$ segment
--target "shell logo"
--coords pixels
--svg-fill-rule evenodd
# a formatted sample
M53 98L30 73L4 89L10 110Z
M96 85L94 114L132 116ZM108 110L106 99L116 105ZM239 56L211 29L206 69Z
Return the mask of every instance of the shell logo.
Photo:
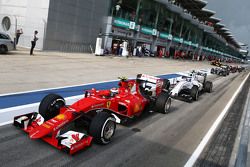
M60 120L64 120L65 119L65 115L64 114L60 114L54 118L56 118L56 119Z
M48 129L50 128L50 126L46 124L42 124L42 126Z
M140 104L136 103L138 104L135 104L134 109L134 113L136 113L140 111Z

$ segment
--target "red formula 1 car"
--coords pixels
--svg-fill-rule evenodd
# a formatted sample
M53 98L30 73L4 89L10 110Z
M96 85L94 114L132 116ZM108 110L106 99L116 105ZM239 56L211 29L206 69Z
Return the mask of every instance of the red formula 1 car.
M14 117L14 125L28 133L31 139L41 139L45 141L58 149L67 151L69 154L73 154L78 151L90 145L93 139L96 143L103 144L108 144L115 133L116 123L120 123L122 120L140 116L141 113L147 109L157 111L163 113L168 113L171 105L171 99L169 91L170 81L143 74L139 74L135 80L129 80L122 78L118 85L120 87L107 90L97 90L93 89L85 92L85 98L83 98L69 106L65 105L65 101L61 96L54 94L50 94L44 97L39 106L39 111L37 114L36 112Z

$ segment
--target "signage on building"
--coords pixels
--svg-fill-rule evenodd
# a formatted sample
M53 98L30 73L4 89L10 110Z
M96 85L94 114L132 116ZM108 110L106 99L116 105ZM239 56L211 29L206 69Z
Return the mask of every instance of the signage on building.
M136 22L134 22L120 18L114 18L113 25L115 26L124 28L129 29L133 29L134 30L136 26L135 23Z
M148 35L140 33L139 37L141 40L145 40L152 41L153 39L152 35Z
M134 30L135 28L135 22L130 21L129 28L130 29Z
M183 43L183 38L180 38L180 43Z
M133 32L126 30L125 30L121 28L115 27L113 27L112 30L113 30L113 34L118 36L131 37L133 36Z
M173 36L170 34L169 33L168 40L173 40Z
M198 46L198 44L196 43L191 43L191 47L192 46L197 48Z
M152 30L152 35L155 36L157 35L157 30L155 29Z
M193 44L191 43L193 42L189 41L184 40L183 43L190 46Z
M183 43L183 38L174 37L173 40L174 41L179 43Z
M165 39L172 40L172 35L167 33L160 33L159 37Z
M141 32L148 35L152 35L156 36L157 34L157 30L155 29L150 28L146 27L141 26L143 27L141 27Z
M135 30L139 32L140 30L140 25L136 25L135 28Z

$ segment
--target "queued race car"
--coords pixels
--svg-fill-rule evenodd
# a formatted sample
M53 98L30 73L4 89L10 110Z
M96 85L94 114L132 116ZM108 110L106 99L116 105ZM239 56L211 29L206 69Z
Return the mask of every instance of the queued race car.
M241 66L238 67L238 72L243 72L245 69L245 67Z
M197 101L201 92L206 92L210 93L212 92L213 84L211 81L207 81L207 74L202 72L196 72L194 71L188 74L190 75L187 76L183 76L181 80L177 81L177 83L173 88L171 91L171 96L175 98L179 97L183 97L191 101Z
M239 73L245 70L246 69L242 66L230 66L230 72L234 73L239 72Z
M169 80L159 78L143 74L139 74L135 80L128 80L123 77L120 81L117 88L113 88L109 90L99 90L93 89L85 92L85 98L83 98L71 105L66 105L64 100L61 96L54 94L50 94L44 97L39 106L39 111L26 114L14 117L13 125L20 128L27 133L31 139L41 139L60 150L64 150L70 154L73 154L82 149L91 145L93 139L98 144L108 144L115 133L116 127L116 123L121 123L122 120L137 117L147 110L153 110L165 114L169 112L171 104L171 99L169 89L170 84ZM81 130L75 131L79 126Z
M221 76L225 76L229 75L230 71L230 70L229 66L225 65L221 65L220 67L212 68L211 70L211 74L216 74Z
M219 67L222 65L218 60L215 60L211 62L211 66L212 65Z

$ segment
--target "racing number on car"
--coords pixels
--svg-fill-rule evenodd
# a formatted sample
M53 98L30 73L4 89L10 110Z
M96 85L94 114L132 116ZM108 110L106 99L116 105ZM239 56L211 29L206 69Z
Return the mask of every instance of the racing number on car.
M108 101L107 104L107 108L110 108L111 102L112 101Z

